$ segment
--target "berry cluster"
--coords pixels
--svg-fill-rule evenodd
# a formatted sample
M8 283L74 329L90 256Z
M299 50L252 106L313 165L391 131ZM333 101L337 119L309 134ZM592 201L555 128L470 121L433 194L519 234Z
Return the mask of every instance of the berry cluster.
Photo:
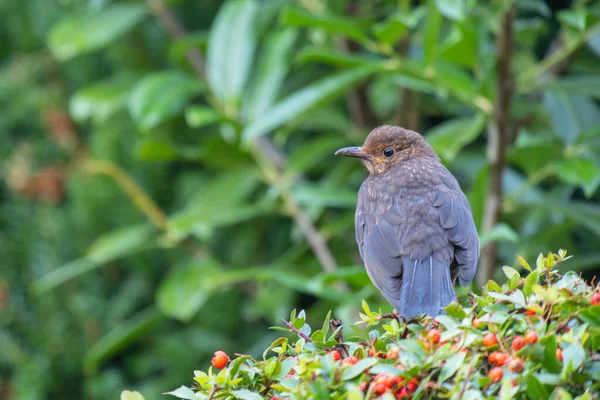
M563 253L539 258L535 271L525 263L522 267L530 273L523 279L515 269L504 267L508 281L502 286L490 281L481 294L471 294L462 306L454 303L446 308L446 314L435 318L423 317L401 323L388 314L372 311L364 302L360 321L373 329L369 332L359 329L340 330L340 323L327 317L322 329L313 330L306 322L306 314L294 311L285 325L298 339L292 343L287 337L278 338L258 360L249 356L239 356L232 360L222 351L215 352L209 372L195 371L196 390L206 397L212 393L214 398L251 398L249 391L268 399L312 398L355 399L488 398L508 397L513 398L594 398L593 393L600 393L600 287L592 288L573 272L560 276L552 268L566 257Z

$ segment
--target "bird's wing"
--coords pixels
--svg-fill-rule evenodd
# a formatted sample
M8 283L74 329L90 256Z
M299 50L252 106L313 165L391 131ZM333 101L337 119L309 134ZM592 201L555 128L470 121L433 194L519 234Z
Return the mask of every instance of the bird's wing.
M433 205L437 209L441 226L446 230L448 238L454 246L454 258L459 267L458 274L459 281L461 285L466 286L474 277L480 253L479 239L469 203L459 186L456 180L448 171L444 179L444 184L433 191Z
M391 196L382 195L375 198L371 197L364 185L360 190L355 219L356 238L361 256L365 264L366 270L373 284L379 289L389 302L396 306L399 302L402 283L402 262L400 244L398 238L398 229L404 217L399 205Z

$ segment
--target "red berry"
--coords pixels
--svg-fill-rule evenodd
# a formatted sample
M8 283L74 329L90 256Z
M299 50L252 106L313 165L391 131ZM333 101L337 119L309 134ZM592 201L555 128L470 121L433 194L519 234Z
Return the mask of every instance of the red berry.
M476 328L478 328L482 325L484 324L478 319L476 317L472 322L472 326Z
M431 349L431 343L428 341L423 341L423 346L425 350L425 351L429 352Z
M391 360L395 360L398 358L399 354L399 348L397 347L391 347L386 354L386 358Z
M408 397L410 397L410 394L406 388L407 387L403 387L397 392L396 397L396 399L400 399Z
M492 352L488 357L488 361L498 366L502 366L506 364L508 359L509 358L507 354L498 352Z
M351 356L344 358L341 363L343 365L352 365L356 364L359 360L356 356Z
M596 305L600 304L600 292L597 292L592 295L591 303L594 305Z
M533 344L537 342L538 341L538 337L536 332L534 331L530 331L526 334L525 338L525 342L528 344Z
M511 372L518 373L522 372L523 370L523 362L522 360L518 358L515 358L510 361L508 368Z
M367 382L361 382L359 385L359 390L364 391L366 390L367 386Z
M485 335L483 339L483 345L487 347L493 346L497 344L497 340L496 335L492 333L489 333Z
M503 373L502 369L498 367L494 367L489 371L488 376L495 382L497 382L501 380L503 375Z
M387 387L383 384L376 384L374 387L373 392L376 394L382 394L386 392L387 391Z
M527 316L531 316L536 315L536 312L532 310L527 310L526 312L525 310L525 315Z
M439 330L437 329L432 329L428 332L427 337L432 343L436 344L440 341L441 337L441 334Z
M406 386L406 388L409 393L413 393L417 390L420 383L420 382L419 378L415 377L414 377L410 379Z
M212 366L218 369L223 369L227 364L229 360L228 356L225 352L221 351L215 351L214 356L211 361Z
M512 348L516 351L520 350L521 349L525 346L525 339L521 336L517 336L513 339L512 344Z
M332 350L330 353L333 357L335 361L339 361L341 359L341 355L339 351L335 350Z
M556 356L558 359L558 360L562 362L563 361L563 357L562 350L559 346L559 348L557 348L556 352Z

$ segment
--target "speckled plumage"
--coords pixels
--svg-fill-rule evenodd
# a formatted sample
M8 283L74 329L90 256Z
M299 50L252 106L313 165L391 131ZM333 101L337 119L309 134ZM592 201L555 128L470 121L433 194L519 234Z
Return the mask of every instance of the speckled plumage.
M457 181L441 163L437 155L419 134L399 127L385 126L373 130L361 148L352 148L355 154L342 154L362 158L370 174L360 188L355 220L356 238L367 272L373 283L402 316L408 318L424 313L432 316L439 315L444 307L455 299L454 284L457 278L462 285L467 285L473 278L479 256L479 241L470 206ZM394 155L388 158L382 155L383 149L394 148Z

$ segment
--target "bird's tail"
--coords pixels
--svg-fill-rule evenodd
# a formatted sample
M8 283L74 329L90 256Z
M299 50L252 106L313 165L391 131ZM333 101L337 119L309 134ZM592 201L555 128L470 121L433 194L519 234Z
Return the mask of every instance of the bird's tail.
M423 260L412 260L408 257L403 257L403 263L402 286L400 296L400 307L399 311L402 316L406 318L411 318L419 314L424 313L431 316L436 316L442 313L444 308L456 298L450 275L450 268L449 263L436 261L434 257L431 256Z

